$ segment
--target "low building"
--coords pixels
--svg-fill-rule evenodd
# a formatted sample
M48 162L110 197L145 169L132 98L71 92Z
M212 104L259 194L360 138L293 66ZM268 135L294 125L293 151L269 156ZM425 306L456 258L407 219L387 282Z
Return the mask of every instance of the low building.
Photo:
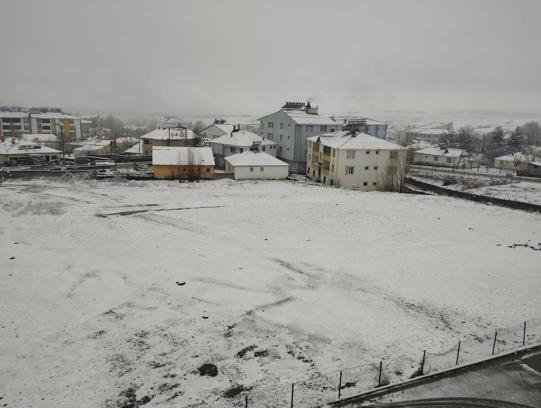
M153 148L158 146L175 147L184 147L193 146L195 141L195 137L192 130L184 128L158 128L140 137L143 144L143 155L151 155Z
M84 143L79 147L78 147L73 150L73 154L76 158L81 157L94 156L92 157L101 156L110 156L112 152L112 140L102 140L100 141L89 141Z
M413 157L413 162L416 164L436 166L459 168L460 167L465 167L465 160L468 155L465 150L452 148L440 147L429 147L414 152Z
M498 169L505 170L510 170L514 171L527 169L528 165L529 157L519 152L518 153L501 156L494 159L494 167Z
M24 141L18 141L14 138L11 138L0 143L0 165L11 164L38 164L42 162L48 162L60 159L63 153L55 149L32 142Z
M446 135L454 133L453 126L453 122L430 122L413 128L406 131L406 141L399 141L407 144L416 139L436 144L439 143L441 138Z
M62 149L62 142L56 135L52 134L22 134L21 139L27 142L32 142L55 149L60 150Z
M287 178L289 172L289 168L288 164L272 156L267 153L255 150L257 151L248 151L230 156L225 158L225 172L233 175L235 180L254 179L283 179Z
M225 135L229 135L234 129L234 125L225 123L225 120L215 119L214 123L201 131L200 132L201 137L206 139L212 140Z
M251 132L235 127L230 133L209 141L216 161L216 166L222 169L225 165L224 159L229 156L239 153L245 152L255 148L272 156L277 156L277 143Z
M521 176L532 177L541 177L541 161L530 161L525 168L522 168L517 171L517 175Z
M308 178L321 183L332 186L354 188L365 191L378 190L394 190L400 188L405 170L405 148L365 133L353 131L339 131L332 133L328 133L308 138L307 173Z
M152 162L155 178L160 179L183 179L187 180L204 179L212 179L214 176L214 171L215 163L211 148L207 147L165 147L157 146L152 149Z

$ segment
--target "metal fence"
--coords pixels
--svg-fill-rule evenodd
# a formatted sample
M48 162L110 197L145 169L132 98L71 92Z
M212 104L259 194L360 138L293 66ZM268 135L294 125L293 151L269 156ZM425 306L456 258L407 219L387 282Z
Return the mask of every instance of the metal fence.
M414 377L440 372L457 366L483 360L498 354L541 343L541 318L537 318L506 328L482 335L463 339L441 352L419 351L417 356L397 356L344 369L326 374L313 375L301 382L273 384L269 387L256 387L231 402L233 407L262 407L266 408L283 407L318 407L330 402L349 397L390 384L397 384Z

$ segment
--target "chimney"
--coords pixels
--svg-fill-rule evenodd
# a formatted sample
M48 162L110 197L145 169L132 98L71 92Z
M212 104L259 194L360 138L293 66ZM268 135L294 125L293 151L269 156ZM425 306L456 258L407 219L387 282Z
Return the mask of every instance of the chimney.
M309 114L317 115L318 113L318 106L314 107L312 107L310 102L308 101L306 104L305 108L305 112Z

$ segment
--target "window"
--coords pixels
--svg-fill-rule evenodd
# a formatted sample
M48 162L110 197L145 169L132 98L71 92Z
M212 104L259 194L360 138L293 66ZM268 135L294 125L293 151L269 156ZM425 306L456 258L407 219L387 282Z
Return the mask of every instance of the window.
M240 148L240 153L243 153L244 151L244 149L242 148Z
M312 132L313 130L313 126L311 125L307 125L306 128L307 132Z
M283 122L281 122L280 125L280 129L283 129Z
M347 159L355 159L355 150L347 150L347 154L346 155Z
M260 172L263 172L264 171L264 167L260 167Z
M378 170L378 166L374 166L374 170Z
M379 155L379 150L376 150L375 153L377 155Z
M370 154L370 150L367 150L366 153L367 155Z
M210 170L210 168L206 168L206 172L209 173L210 173L211 168Z
M273 134L272 133L268 133L268 138L272 140L273 140Z
M364 168L365 170L369 170L369 166L365 166Z
M320 127L320 131L322 132L326 132L327 130L327 126L325 125L321 125Z
M146 139L143 139L143 144L150 144L150 140Z
M374 182L372 184L373 186L377 186L375 185L378 183Z
M264 146L262 146L262 151L265 151L266 149L266 147Z
M268 128L273 128L273 122L268 122Z
M289 134L287 138L290 139L290 138Z
M368 186L368 183L367 182L363 182L363 186Z
M230 147L230 149L231 153L235 153L236 151L235 147Z
M335 132L335 128L331 128L330 130L331 134L333 132Z
M347 175L351 175L354 174L354 167L352 166L346 166L345 170L345 174Z
M390 154L390 159L397 159L398 153L397 151L391 151ZM425 157L426 159L426 156Z
M253 172L254 170L254 168L252 167L250 167L250 172Z
M280 134L279 139L281 142L283 140L283 136L284 135Z
M439 157L438 159L438 156L434 156L434 161L438 161Z
M312 170L312 177L315 177L315 170Z
M326 155L330 155L331 153L331 148L327 146L324 146L323 149L323 154Z
M450 163L451 163L451 158L447 158L447 162Z

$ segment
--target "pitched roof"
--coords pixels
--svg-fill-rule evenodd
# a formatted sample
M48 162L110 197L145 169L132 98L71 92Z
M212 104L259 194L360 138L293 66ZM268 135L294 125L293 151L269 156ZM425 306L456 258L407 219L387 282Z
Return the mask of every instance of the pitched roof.
M164 140L169 140L167 139L175 140L179 140L190 139L194 138L193 130L187 129L182 129L178 128L174 129L167 129L159 128L153 130L145 135L141 136L141 139Z
M96 151L101 149L111 144L111 140L99 140L101 141L96 141L86 142L81 146L74 149L74 153L77 152Z
M421 154L437 156L448 157L459 157L465 153L465 151L461 149L433 147L422 149L415 152L415 154Z
M60 112L43 112L41 113L32 113L30 114L32 118L49 119L82 119L69 114L68 114Z
M229 162L233 166L275 166L288 166L288 164L264 152L258 152L246 151L248 152L239 153L225 158L225 161Z
M261 136L249 131L244 130L240 130L231 134L227 134L219 137L210 141L211 144L219 144L231 146L248 147L252 146L254 142L259 142L263 145L275 145L276 143L267 139L265 139Z
M314 142L319 141L320 144L337 149L360 150L376 149L385 150L403 150L403 147L365 133L357 133L354 137L349 131L337 131L307 138L307 140Z
M215 163L211 147L154 147L152 151L152 165L207 165L214 166Z
M527 161L527 157L522 154L523 153L518 152L518 153L506 155L494 158L496 159L494 160L507 161Z
M43 146L37 143L25 141L18 142L13 145L11 142L5 141L0 143L0 154L5 155L35 154L57 154L61 153L60 151L46 146Z

